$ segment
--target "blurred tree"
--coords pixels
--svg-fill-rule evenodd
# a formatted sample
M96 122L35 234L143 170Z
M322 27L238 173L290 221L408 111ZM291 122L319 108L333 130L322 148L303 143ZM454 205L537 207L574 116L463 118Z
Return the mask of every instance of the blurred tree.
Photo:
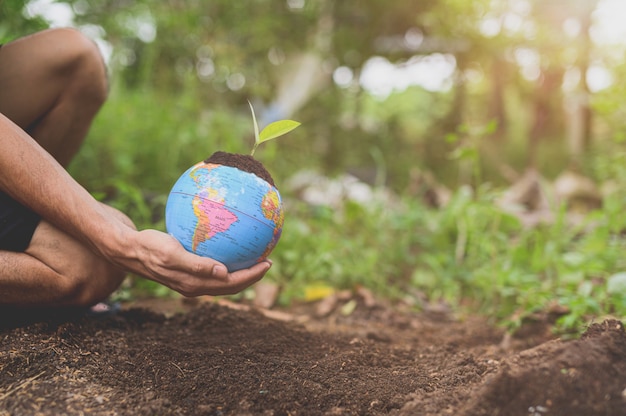
M591 14L598 0L426 0L418 2L375 0L251 0L245 3L228 0L57 0L72 7L75 25L92 30L113 47L109 63L117 90L154 90L174 107L184 100L195 100L207 108L247 112L246 100L252 98L262 123L296 115L307 124L307 140L283 142L280 151L290 155L290 166L308 166L314 152L328 172L376 164L371 152L380 152L393 181L406 180L410 166L418 165L446 174L453 166L446 157L452 148L445 136L473 126L497 139L480 143L489 164L500 165L505 160L504 145L516 149L522 165L539 165L539 145L564 142L567 121L573 142L585 150L591 141L591 113L585 75L594 53L590 39ZM455 69L449 88L430 92L416 86L401 94L374 100L359 82L364 67L374 57L382 57L386 62L401 66L437 53L454 63ZM28 0L2 0L0 34L6 39L44 27L44 21L24 13ZM574 68L580 73L575 114L566 120L563 113L563 80ZM340 70L344 77L343 84L333 80ZM511 147L512 140L524 140L524 146ZM481 129L495 121L496 130ZM390 106L389 111L376 108Z
M563 93L564 76L570 68L577 68L580 72L578 91L588 98L589 93L586 78L591 53L590 40L591 15L597 4L597 0L577 0L573 1L555 0L535 0L529 3L531 7L528 17L533 29L522 46L537 56L537 72L530 75L535 87L532 96L533 107L532 124L529 132L528 159L527 166L538 167L538 155L540 142L547 140L558 141L565 144L567 122L581 124L576 130L581 137L574 140L583 142L587 148L591 140L591 119L587 104L578 100L578 115L574 118L566 119L564 110L566 98Z
M598 4L598 0L591 0L587 1L579 0L575 3L574 12L574 17L581 27L577 38L579 47L576 60L573 66L580 73L579 81L568 101L566 108L570 108L573 115L569 120L569 146L573 164L580 165L582 156L591 150L593 132L592 127L593 119L591 105L591 93L588 82L587 76L594 51L591 38L592 20L592 14Z

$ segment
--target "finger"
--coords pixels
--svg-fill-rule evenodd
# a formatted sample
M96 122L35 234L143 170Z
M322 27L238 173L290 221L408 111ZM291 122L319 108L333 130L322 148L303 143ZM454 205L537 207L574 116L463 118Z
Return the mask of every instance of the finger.
M184 272L194 276L209 279L227 280L228 276L228 271L226 266L222 263L210 258L197 255L184 250L183 258L181 258L181 264L184 265Z
M219 279L224 280L228 278L228 271L226 267L224 265L220 264L215 264L212 269L212 276Z
M244 269L231 273L231 277L236 278L240 278L244 279L253 278L254 276L258 276L262 277L272 266L272 262L268 260L264 260L247 269Z
M262 279L267 272L271 267L271 262L267 261L263 261L247 269L243 269L229 274L229 279L228 290L232 293L236 293L246 288Z
M187 297L192 297L202 295L211 295L215 296L235 294L241 291L260 280L271 266L271 262L264 261L250 268L231 273L226 273L226 267L219 263L216 264L210 269L217 272L218 277L225 273L226 278L221 279L212 274L209 276L204 276L197 274L188 274L184 272L179 278L164 280L157 280Z
M186 267L182 270L184 274L197 278L210 279L215 279L225 281L228 279L228 271L225 265L212 259L198 256L192 254L189 258L189 260L183 263Z

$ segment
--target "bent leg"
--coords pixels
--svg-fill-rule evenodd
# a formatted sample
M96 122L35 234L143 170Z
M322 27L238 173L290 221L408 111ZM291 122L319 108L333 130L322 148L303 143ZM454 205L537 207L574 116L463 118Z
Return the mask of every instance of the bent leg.
M43 221L36 231L30 247L23 253L0 251L0 304L5 305L29 307L48 307L89 306L103 300L123 282L124 274L96 256L71 237L63 233L47 223Z
M0 305L28 307L47 307L90 306L104 299L120 286L125 276L125 272L113 266L95 254L80 242L43 220L38 226L26 251L22 253L0 250ZM129 219L119 211L115 211L129 226L133 226Z
M79 241L33 214L26 208L4 195L0 194L3 198L0 208L4 210L0 223L4 222L1 232L2 239L0 253L0 306L43 307L74 306L87 306L105 298L118 287L124 277L123 273L98 256ZM129 219L116 211L126 223L132 226Z
M0 47L0 111L27 132L61 164L66 167L80 147L96 114L106 98L108 88L106 70L97 46L90 40L74 29L50 29L20 39Z
M96 114L106 98L107 92L106 68L95 44L74 29L50 29L19 39L0 48L0 111L30 135L63 166L67 166L80 147ZM95 254L80 242L45 221L41 221L36 229L30 244L24 252L0 251L0 305L27 306L86 306L106 298L123 280L125 274ZM132 222L125 217L125 221L132 227Z

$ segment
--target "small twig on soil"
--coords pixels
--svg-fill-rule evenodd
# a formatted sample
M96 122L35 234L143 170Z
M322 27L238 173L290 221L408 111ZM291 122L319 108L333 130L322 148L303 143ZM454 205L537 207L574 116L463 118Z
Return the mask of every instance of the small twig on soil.
M35 380L41 376L46 372L44 371L30 378L25 380L15 387L0 395L0 401L5 399L17 391L27 386L27 385Z
M185 373L184 372L176 363L172 362L169 362L180 371L183 377L185 377Z

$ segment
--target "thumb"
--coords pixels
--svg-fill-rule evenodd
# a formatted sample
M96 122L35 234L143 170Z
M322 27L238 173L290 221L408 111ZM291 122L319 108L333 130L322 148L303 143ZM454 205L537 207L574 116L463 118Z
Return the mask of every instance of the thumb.
M228 271L226 267L224 265L220 264L215 264L217 265L213 266L212 273L213 277L220 279L226 279L228 275Z

